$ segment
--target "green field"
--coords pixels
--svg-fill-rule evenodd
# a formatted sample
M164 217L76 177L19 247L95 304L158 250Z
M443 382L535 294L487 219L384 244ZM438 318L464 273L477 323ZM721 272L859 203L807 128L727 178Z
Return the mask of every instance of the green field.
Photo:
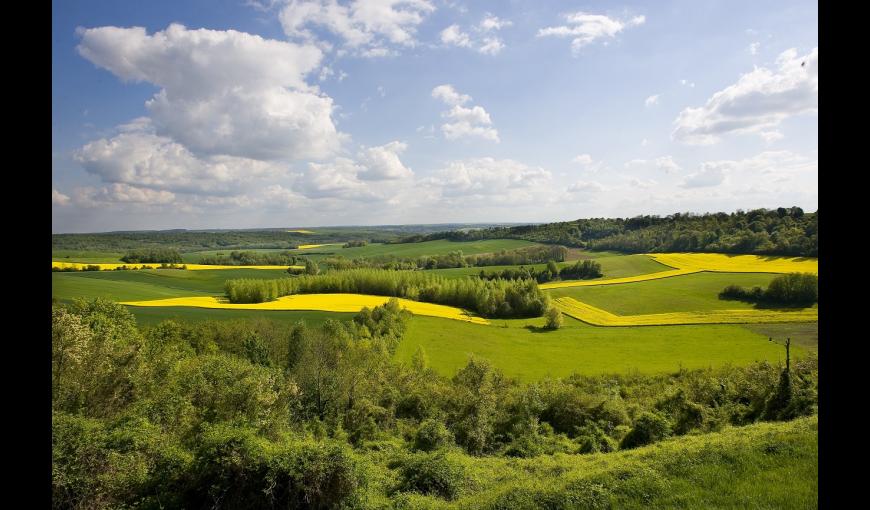
M735 325L673 326L611 328L591 326L566 316L564 326L556 331L543 331L544 318L520 320L494 320L492 325L484 326L443 319L417 316L410 323L396 354L398 361L409 361L419 345L424 348L434 369L445 376L451 376L466 363L471 354L487 359L509 376L528 381L550 376L563 377L576 372L588 375L608 373L627 373L635 370L646 373L660 373L695 368L713 367L729 364L740 365L763 360L784 362L784 348L769 342L766 336ZM791 352L797 356L805 355L806 350L796 346Z
M631 315L687 311L701 311L731 309L748 309L753 307L752 303L733 300L720 300L717 294L730 284L746 287L760 286L765 287L778 275L762 273L718 273L706 272L660 279L614 285L558 288L546 291L553 297L567 296L619 315Z
M783 357L783 348L767 341L768 336L796 338L794 352L799 355L816 350L818 339L817 324L668 326L609 328L591 326L566 316L563 329L543 332L544 319L494 321L489 327L442 319L418 316L412 319L396 355L399 360L409 360L419 345L424 347L434 369L450 377L473 354L490 360L507 374L525 380L535 380L548 376L565 376L575 372L586 374L625 373L633 370L658 373L690 368L749 363L756 360L780 361ZM739 301L720 301L717 294L728 284L765 286L775 276L768 274L702 273L671 278L619 285L565 288L548 291L553 296L567 295L617 314L631 314L752 307ZM52 273L52 293L56 299L66 301L76 297L104 297L120 301L145 300L187 296L223 294L224 280L231 278L274 278L286 275L282 270L240 269L227 270L158 270ZM152 324L166 318L193 320L222 320L261 317L289 323L302 319L317 324L328 318L348 319L352 314L319 312L212 310L180 307L152 308L130 307L141 324ZM605 279L661 271L666 267L643 255L606 256L597 259L603 266ZM428 252L453 250L458 245L471 247L479 252L505 248L504 242L460 243L435 241L410 245L374 245L354 250L380 250L399 246ZM455 277L478 273L481 268L434 270L439 274Z
M124 253L116 252L89 251L75 250L52 250L52 260L63 261L87 263L117 263L121 262L120 257L124 257Z
M368 258L382 256L394 256L400 258L413 258L428 255L441 255L460 250L465 255L489 253L532 246L538 244L527 241L504 239L489 240L465 242L457 242L445 240L439 240L416 243L390 244L370 244L364 247L344 248L340 246L331 246L297 251L301 254L308 255L314 259L340 255L346 258Z
M214 320L266 319L290 325L301 320L307 324L315 326L321 324L328 319L345 320L350 320L354 314L346 313L311 311L273 311L239 310L206 309L189 307L143 307L129 306L127 307L136 318L137 322L140 326L150 326L168 319L192 322Z
M77 297L103 297L121 301L158 299L173 297L222 294L225 280L233 278L277 278L288 275L283 270L240 269L221 270L148 270L126 271L62 272L52 272L52 295L59 300L67 300Z

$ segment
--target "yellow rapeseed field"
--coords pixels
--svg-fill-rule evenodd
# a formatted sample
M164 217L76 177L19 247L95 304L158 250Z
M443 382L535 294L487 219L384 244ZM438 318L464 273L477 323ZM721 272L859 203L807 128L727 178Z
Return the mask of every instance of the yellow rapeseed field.
M543 290L567 287L592 286L619 284L637 282L683 275L700 272L698 269L676 269L668 271L618 278L599 280L560 281L539 284L539 288Z
M703 271L728 272L785 273L795 272L812 273L818 274L818 259L803 257L782 257L751 255L731 255L715 253L664 253L662 254L646 254L656 261L668 266L679 269Z
M52 267L65 268L75 268L80 270L87 266L99 266L101 270L114 270L119 267L125 266L129 268L135 267L140 269L145 266L152 268L159 268L160 263L131 264L117 263L102 263L96 264L69 262L52 261ZM186 265L187 270L237 269L276 269L285 270L289 267L302 270L305 266L291 266L269 265L247 266L221 265L183 264L176 264L177 266Z
M326 244L318 244L300 245L296 248L300 250L301 250L317 248L327 246L334 246L340 244L338 243L328 243Z
M282 297L270 302L245 304L241 303L230 303L225 297L202 296L173 298L143 301L125 302L120 304L148 307L160 307L179 306L207 308L264 310L307 310L341 312L358 312L364 307L372 308L386 303L391 298L383 296L356 294L298 294ZM470 314L459 308L436 304L408 300L399 298L400 305L415 314L453 319L479 324L490 324L487 320Z
M598 326L642 326L704 324L751 323L814 322L818 320L818 309L810 308L792 311L747 309L739 310L724 310L697 312L680 312L619 316L568 297L554 298L555 305L565 314L587 323Z
M607 285L638 282L642 281L665 278L706 271L713 272L789 273L794 272L806 272L818 274L818 259L801 257L781 257L750 255L730 255L714 253L665 253L661 254L645 254L658 262L675 269L672 270L620 278L597 280L565 281L546 283L538 286L543 290L556 288Z
M310 234L315 234L315 232L314 231L306 230L288 230L285 232L291 233Z

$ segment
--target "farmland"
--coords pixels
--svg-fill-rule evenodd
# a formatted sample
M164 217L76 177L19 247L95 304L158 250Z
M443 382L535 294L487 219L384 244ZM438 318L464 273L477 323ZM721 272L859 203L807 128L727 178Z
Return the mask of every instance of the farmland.
M429 454L405 448L401 434L371 418L361 423L344 418L356 460L368 466L368 497L375 507L401 504L440 508L513 507L514 501L549 501L595 481L612 504L639 509L633 489L621 481L627 472L647 489L643 507L714 506L727 499L802 505L816 497L812 483L779 491L760 490L765 480L782 476L811 477L815 471L815 417L799 418L813 413L818 341L818 305L786 309L718 297L725 286L766 287L781 273L796 269L818 272L816 260L698 254L624 254L573 249L564 262L528 265L538 272L572 267L578 259L598 264L601 276L585 280L556 280L538 284L538 293L562 314L562 326L550 330L546 317L487 319L461 308L413 299L397 299L395 310L387 309L390 292L426 293L426 286L469 290L479 274L516 269L520 266L459 267L444 269L320 269L320 275L290 276L286 267L198 266L199 257L227 254L227 249L183 252L188 269L101 270L52 273L52 298L75 309L90 306L75 299L105 298L120 304L142 331L144 341L165 345L167 336L187 339L196 351L169 372L166 392L241 369L212 363L266 363L264 371L290 365L292 372L278 371L243 390L227 388L267 375L244 372L196 391L244 392L271 387L281 372L301 387L301 404L317 410L317 402L304 399L321 388L353 386L371 402L389 402L381 391L403 396L386 411L418 437L433 419L405 418L435 412L447 417L452 445ZM346 249L339 243L312 243L294 251L307 266L337 255L350 259L406 259L451 254L484 254L536 245L518 239L463 242L438 239L406 244L373 243ZM500 410L489 418L497 429L512 430L516 407L529 398L543 399L535 411L542 426L538 431L486 436L480 443L463 430L476 425L458 420L459 401L484 390ZM436 462L440 469L465 469L476 481L448 486L452 497L424 490L395 496L393 480L416 462ZM771 403L785 354L781 344L767 339L792 337L791 362L801 374L798 390L809 396L785 424L755 423L776 416ZM675 437L632 449L628 425L656 415L686 394L705 411L689 425L680 425L684 411L667 411ZM286 295L262 302L229 302L231 282L262 282L289 279L312 292ZM53 252L57 264L118 264L114 251ZM331 347L311 343L335 334L354 339L339 358L329 361ZM788 463L774 463L756 449L775 444L788 449ZM386 295L348 294L352 281L385 289ZM269 406L295 397L262 395L244 406ZM326 362L326 374L343 370L350 379L321 380L314 368ZM599 413L603 405L610 409L591 429L585 413ZM709 453L712 444L731 453L727 464ZM330 448L345 448L341 433L330 432ZM703 388L720 388L712 401ZM289 443L280 441L266 448L286 448ZM256 248L257 252L283 251L278 248ZM176 424L173 434L190 434ZM190 370L204 370L203 375L184 375ZM142 352L162 352L152 345Z

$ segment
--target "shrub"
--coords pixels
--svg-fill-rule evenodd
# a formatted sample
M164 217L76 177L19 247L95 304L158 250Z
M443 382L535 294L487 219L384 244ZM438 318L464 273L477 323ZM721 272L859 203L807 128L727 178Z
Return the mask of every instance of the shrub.
M546 328L551 330L555 330L560 328L563 324L563 320L562 313L555 307L550 307L545 314L546 320Z
M450 457L443 451L433 453L412 455L401 464L399 476L399 491L414 491L422 494L431 495L447 499L455 499L460 492L465 478L465 470L462 464Z
M452 435L443 423L437 420L427 419L421 423L414 437L413 449L428 452L441 448L453 442Z
M638 418L635 422L634 428L623 438L620 447L624 449L633 448L653 443L671 436L671 425L665 417L658 413L644 412Z

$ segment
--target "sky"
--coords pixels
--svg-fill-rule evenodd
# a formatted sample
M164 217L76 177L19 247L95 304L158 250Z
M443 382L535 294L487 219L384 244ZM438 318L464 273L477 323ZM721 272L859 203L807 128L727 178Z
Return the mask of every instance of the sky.
M54 233L122 230L304 227L308 226L550 221L689 212L697 213L797 206L811 212L818 208L818 3L666 0L656 2L393 0L220 0L127 2L66 0L52 2L52 229Z

